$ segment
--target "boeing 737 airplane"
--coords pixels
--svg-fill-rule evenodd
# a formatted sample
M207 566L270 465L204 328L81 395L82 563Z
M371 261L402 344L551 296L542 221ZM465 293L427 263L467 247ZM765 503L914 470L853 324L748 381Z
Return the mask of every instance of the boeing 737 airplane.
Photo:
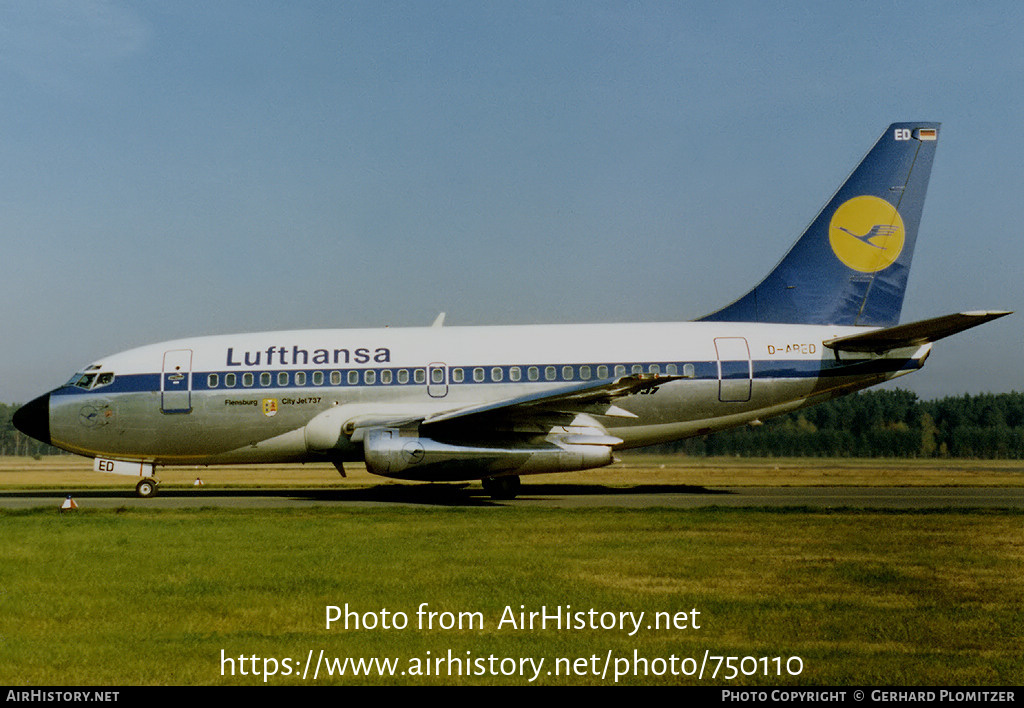
M1003 311L964 312L902 325L898 323L939 131L938 123L897 123L889 127L780 262L758 285L729 305L694 322L470 327L445 327L441 316L432 327L291 331L188 338L151 345L102 358L79 371L68 382L18 409L13 420L19 430L42 441L95 460L95 470L140 477L136 492L144 497L156 494L158 466L329 461L344 475L344 462L362 460L374 475L422 481L482 480L486 492L497 498L515 498L523 475L595 468L612 463L614 451L695 436L762 420L877 384L921 368L936 340L1010 313Z

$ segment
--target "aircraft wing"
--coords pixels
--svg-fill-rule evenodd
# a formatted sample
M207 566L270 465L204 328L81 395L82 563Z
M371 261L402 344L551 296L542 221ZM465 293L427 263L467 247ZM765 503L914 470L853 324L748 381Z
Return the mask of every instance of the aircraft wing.
M485 479L485 488L495 489L497 494L514 496L522 474L587 469L614 463L613 448L624 441L612 435L598 419L603 416L637 417L613 404L616 399L647 390L682 377L656 374L636 374L587 382L561 385L556 388L490 402L408 416L403 420L393 419L386 422L379 414L345 422L342 430L351 429L351 441L361 442L368 471L397 478L426 480Z
M831 339L823 342L825 346L837 351L868 352L882 353L890 350L927 344L1009 314L1011 311L973 311L952 314L920 321L874 330L868 332Z
M577 416L584 415L634 418L633 414L612 404L615 399L650 389L683 377L663 374L632 374L626 376L565 385L557 388L491 402L423 414L401 409L367 411L345 418L345 428L359 441L366 430L378 427L401 427L417 423L423 435L438 434L472 435L526 426L533 427L535 432L555 426L570 424ZM323 423L350 415L339 408L328 412ZM599 435L604 435L603 426L592 419L587 425ZM617 444L621 440L610 438L602 444Z
M613 405L612 400L650 389L681 377L657 374L634 374L615 378L567 385L562 387L493 402L451 410L428 416L422 420L421 425L426 428L456 421L471 423L496 417L507 418L518 418L549 414L576 414L583 413L621 417L636 417L630 413Z

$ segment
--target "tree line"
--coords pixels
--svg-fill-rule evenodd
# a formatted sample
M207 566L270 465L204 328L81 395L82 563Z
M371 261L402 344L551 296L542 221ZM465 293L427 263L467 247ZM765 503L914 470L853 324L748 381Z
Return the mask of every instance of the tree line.
M650 452L759 457L867 457L1024 459L1024 393L963 395L927 401L919 400L913 392L897 389L860 392L766 421L763 425L750 426L647 448ZM28 437L14 429L11 418L18 405L0 404L0 456L35 456L65 453Z
M19 408L20 404L11 405L0 403L0 456L28 456L37 457L42 455L67 454L56 448L38 441L23 434L13 426L12 417L15 411Z
M684 452L690 455L723 455L751 457L873 457L1014 459L1024 459L1024 393L963 395L922 402L913 392L898 389L867 391L843 397L766 421L763 425L749 426L659 446L657 452Z

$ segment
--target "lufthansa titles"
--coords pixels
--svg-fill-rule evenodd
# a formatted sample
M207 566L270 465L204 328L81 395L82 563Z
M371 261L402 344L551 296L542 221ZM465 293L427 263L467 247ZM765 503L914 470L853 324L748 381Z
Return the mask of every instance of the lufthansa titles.
M308 365L334 365L354 363L363 364L371 362L378 363L391 363L391 350L385 347L371 348L364 347L354 348L319 348L310 350L296 346L289 347L283 346L271 346L264 350L247 350L236 352L232 346L228 348L226 354L226 366L233 367Z

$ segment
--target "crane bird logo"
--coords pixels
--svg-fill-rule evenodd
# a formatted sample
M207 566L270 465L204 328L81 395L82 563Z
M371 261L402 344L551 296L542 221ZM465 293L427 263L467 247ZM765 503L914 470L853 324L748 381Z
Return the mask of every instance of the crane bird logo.
M881 198L866 195L853 198L843 203L832 216L829 228L829 240L833 251L840 261L852 269L860 272L869 273L880 271L894 263L902 252L905 240L904 224L900 215L893 205Z

